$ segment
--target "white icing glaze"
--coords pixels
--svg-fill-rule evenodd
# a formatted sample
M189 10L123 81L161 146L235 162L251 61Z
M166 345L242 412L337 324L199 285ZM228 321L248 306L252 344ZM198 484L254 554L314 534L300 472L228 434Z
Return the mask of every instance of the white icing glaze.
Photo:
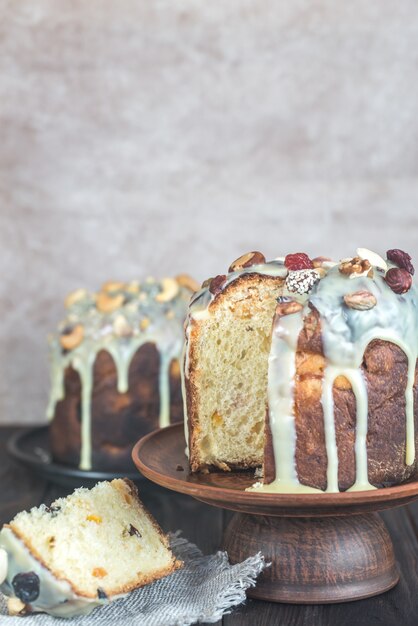
M313 491L299 483L295 466L296 434L294 420L294 382L297 341L304 317L312 306L319 312L324 355L327 363L324 374L321 400L324 418L325 442L327 454L327 492L338 492L338 458L334 418L333 385L337 376L345 376L349 381L356 400L356 434L355 449L356 479L350 491L374 489L368 479L367 440L368 424L368 401L367 384L360 367L368 344L375 339L392 342L402 349L408 360L408 374L405 395L406 435L405 465L412 465L415 460L415 445L413 389L418 351L418 294L415 285L403 295L395 294L384 281L384 272L377 269L394 266L366 249L360 248L357 255L369 260L375 266L373 278L360 274L343 275L335 264L326 264L328 272L313 288L309 295L300 295L283 290L283 294L305 305L302 313L295 313L277 318L273 328L268 377L268 399L273 448L275 456L276 479L268 486L258 483L251 488L263 491L286 492ZM191 304L187 337L193 319L203 319L210 314L210 307L213 297L206 288L197 293ZM361 290L371 291L378 303L370 310L358 310L344 306L343 295ZM285 276L286 269L276 261L262 266L257 266L229 274L223 288L245 272ZM187 378L189 366L188 348L186 345L185 374Z
M258 484L252 488L272 492L293 493L318 491L313 488L301 484L298 479L295 462L296 442L296 433L294 415L294 394L296 365L295 360L295 354L299 333L303 326L303 320L302 311L279 318L279 323L274 325L272 333L272 343L269 357L268 378L268 394L269 418L276 469L276 476L274 481L267 485Z
M6 578L0 588L3 593L8 596L14 596L12 582L15 576L21 573L34 572L40 579L39 597L30 605L33 610L45 612L54 616L67 618L79 615L86 615L98 606L109 603L109 599L88 598L76 594L68 581L56 577L34 557L22 541L7 527L3 527L0 533L0 548L8 554L8 569Z
M92 440L91 442L91 398L93 382L93 370L96 357L101 350L107 351L114 361L117 373L117 389L120 394L128 390L129 367L137 350L146 343L154 343L160 355L159 382L160 410L159 421L160 428L170 423L170 381L169 377L171 361L180 358L183 342L183 324L190 295L190 290L183 288L178 289L176 295L166 302L160 302L156 299L162 291L162 283L149 279L134 293L129 290L130 285L122 285L112 293L117 295L122 294L125 299L124 303L111 313L104 313L97 309L95 304L97 297L83 290L80 297L69 308L67 318L59 325L59 332L50 338L51 386L47 415L50 420L54 417L56 403L65 398L64 379L66 368L71 367L79 373L81 384L81 434L80 469L91 470ZM84 329L84 337L80 345L68 352L63 351L60 342L61 333L67 327L73 327L78 324L82 324ZM117 326L131 331L122 337L114 332Z
M8 567L8 556L6 551L2 548L0 548L0 585L6 580Z

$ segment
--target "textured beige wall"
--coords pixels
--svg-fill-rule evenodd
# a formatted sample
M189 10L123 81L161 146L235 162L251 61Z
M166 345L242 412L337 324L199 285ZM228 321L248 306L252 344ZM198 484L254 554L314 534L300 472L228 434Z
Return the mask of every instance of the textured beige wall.
M417 228L418 162L418 4L416 0L286 1L173 0L167 1L107 0L0 0L0 238L2 266L0 286L0 332L2 371L0 378L0 422L40 421L43 416L49 382L45 336L62 314L62 299L67 291L82 284L93 288L108 277L122 278L191 270L199 279L224 271L231 260L247 249L261 249L269 257L298 249L346 257L359 244L384 252L387 247L404 247L418 260Z

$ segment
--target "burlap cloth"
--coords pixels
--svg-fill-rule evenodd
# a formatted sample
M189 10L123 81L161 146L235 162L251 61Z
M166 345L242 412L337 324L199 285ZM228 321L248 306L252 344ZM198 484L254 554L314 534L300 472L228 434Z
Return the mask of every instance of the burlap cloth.
M204 556L197 547L175 533L170 535L170 542L174 553L185 562L184 568L165 578L133 592L126 597L94 610L90 615L69 619L57 618L44 614L38 614L22 617L14 617L8 616L4 597L0 593L0 622L1 626L106 626L185 626L201 622L214 623L234 607L245 601L245 591L249 586L254 586L258 575L265 566L263 557L258 553L239 564L230 566L226 552L218 552L214 555Z

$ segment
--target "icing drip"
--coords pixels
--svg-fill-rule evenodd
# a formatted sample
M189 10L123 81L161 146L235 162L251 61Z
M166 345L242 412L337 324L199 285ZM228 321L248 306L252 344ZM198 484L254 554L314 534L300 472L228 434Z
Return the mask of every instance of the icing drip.
M325 441L327 456L327 491L332 492L338 492L338 457L335 430L333 392L333 384L334 380L338 374L334 373L332 367L327 367L325 371L322 386L322 396L321 400L323 409L324 423Z
M336 267L320 282L309 300L320 314L324 352L328 363L341 368L341 373L351 381L356 398L357 406L366 416L363 421L367 421L367 394L366 385L359 383L358 374L367 345L375 339L385 340L400 346L408 360L408 379L405 393L406 429L406 464L411 465L415 459L413 388L418 350L418 330L417 291L415 285L406 294L398 295L389 289L380 273L376 271L374 278L360 277L348 282L347 278L341 275ZM343 296L349 291L368 290L376 297L377 303L373 309L363 311L341 306ZM360 447L356 440L356 452Z
M133 293L129 285L120 285L110 296L114 298L122 296L122 303L111 312L102 312L96 306L97 296L87 294L69 307L67 318L59 325L59 332L50 338L51 387L47 413L49 420L54 417L56 403L65 397L65 371L69 366L79 373L81 386L81 436L80 469L91 470L92 443L91 436L91 399L93 387L94 364L98 353L102 350L107 351L111 356L117 372L117 389L119 393L127 393L129 385L129 369L133 358L140 347L147 343L155 344L160 357L159 378L158 382L160 403L159 427L167 426L170 421L170 371L171 361L180 359L183 342L183 325L190 293L189 289L177 287L177 292L166 302L156 300L162 291L162 285L149 278L141 288L137 287ZM73 349L68 351L63 350L60 341L63 331L68 328L73 328L78 325L82 325L84 332L83 341Z
M279 318L279 323L274 325L273 329L268 371L268 390L269 420L272 438L276 469L276 476L273 482L262 487L264 491L288 493L305 492L313 492L318 491L301 484L298 480L295 461L296 443L296 433L294 411L294 395L296 364L295 357L299 333L303 326L303 314L299 312Z
M328 272L313 287L310 295L291 293L284 288L282 293L305 305L303 311L277 317L273 328L268 375L268 398L271 434L275 459L276 479L268 485L257 484L250 489L277 492L320 491L300 484L295 467L296 435L294 419L294 391L295 363L298 338L309 304L317 310L320 318L323 349L326 363L322 385L322 402L327 458L327 492L338 492L338 453L335 429L333 387L336 377L343 376L349 380L356 403L356 426L355 451L356 478L349 491L374 489L368 479L367 438L368 428L368 399L367 384L361 368L366 348L371 341L378 339L394 343L401 348L408 360L408 372L405 393L405 411L406 419L405 464L411 466L415 461L414 407L413 389L418 352L418 293L415 286L403 294L395 293L384 280L384 270L394 264L384 262L376 253L370 253L370 260L375 266L372 278L368 276L370 265L362 273L346 275L340 272L336 263L324 264ZM206 287L195 294L190 307L186 337L184 377L189 376L189 334L193 320L204 320L210 316L210 306L214 297ZM222 286L222 290L244 273L254 273L285 277L287 272L280 258L272 262L247 268L230 273ZM344 295L367 291L373 302L372 307L352 308L344 304ZM186 422L185 430L187 442L188 428ZM359 249L366 254L370 252Z

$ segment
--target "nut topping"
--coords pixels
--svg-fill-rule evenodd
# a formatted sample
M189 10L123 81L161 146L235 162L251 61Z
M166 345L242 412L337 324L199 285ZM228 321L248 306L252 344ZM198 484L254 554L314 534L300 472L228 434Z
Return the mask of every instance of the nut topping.
M264 264L266 261L265 256L261 253L257 251L253 251L245 254L241 256L232 263L229 268L227 272L232 272L236 271L253 266L253 265Z
M162 291L155 296L155 300L160 303L167 302L175 298L179 292L179 284L175 279L171 278L163 278L161 281Z
M394 263L400 267L398 268L404 269L414 276L414 268L411 262L411 258L409 254L399 249L392 249L387 251L387 258Z
M282 316L291 314L296 313L302 310L303 306L299 303L297 301L286 298L281 298L276 306L276 311L275 309L276 315Z
M187 274L180 274L175 277L175 278L177 282L180 286L190 290L190 291L194 292L198 291L200 288L200 284L189 275Z
M346 294L343 299L347 307L357 310L369 310L373 308L377 303L375 296L370 292L366 290L361 290L350 294Z
M388 268L386 262L381 256L374 252L365 248L357 248L356 252L358 257L359 257L363 260L368 260L371 264L371 265L379 268L386 272Z
M227 278L226 275L216 275L211 281L209 287L209 291L214 295L215 295L221 292Z
M84 299L88 296L88 293L86 289L80 288L69 293L65 299L64 304L67 309L72 307L75 304L80 301Z
M84 334L84 327L80 324L78 324L73 327L68 327L63 330L60 339L60 343L63 349L69 351L74 349L83 342Z
M393 292L397 294L402 294L407 292L411 288L412 284L412 277L410 273L405 269L397 268L390 268L386 274L385 279L386 282Z
M98 295L96 301L96 305L97 309L103 313L110 313L121 307L123 305L125 298L123 294L117 294L113 296L108 293L102 291Z
M113 323L113 331L116 336L121 337L128 337L133 334L133 330L131 326L127 320L124 315L118 314Z
M344 259L340 262L339 269L340 272L345 275L360 274L366 274L372 269L370 262L366 259L362 259L358 256L351 259Z

